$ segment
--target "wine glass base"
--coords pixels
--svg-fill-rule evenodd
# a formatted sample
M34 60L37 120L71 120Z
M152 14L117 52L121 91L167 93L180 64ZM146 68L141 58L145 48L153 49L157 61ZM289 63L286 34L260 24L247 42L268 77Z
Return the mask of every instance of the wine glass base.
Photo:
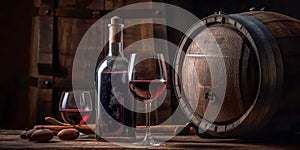
M166 144L162 141L156 140L154 138L150 137L145 137L143 140L134 142L135 143L131 143L134 145L141 146L161 146Z

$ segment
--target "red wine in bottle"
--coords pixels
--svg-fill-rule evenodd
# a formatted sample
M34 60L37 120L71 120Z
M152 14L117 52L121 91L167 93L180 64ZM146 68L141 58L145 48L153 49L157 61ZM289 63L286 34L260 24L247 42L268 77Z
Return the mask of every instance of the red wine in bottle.
M97 140L131 141L135 141L135 130L136 122L134 109L135 105L134 101L131 100L129 92L128 83L128 77L127 73L128 63L122 52L123 26L119 17L113 17L111 20L111 24L109 24L109 52L107 56L102 61L98 66L96 72L96 94L97 99L96 106L96 136Z

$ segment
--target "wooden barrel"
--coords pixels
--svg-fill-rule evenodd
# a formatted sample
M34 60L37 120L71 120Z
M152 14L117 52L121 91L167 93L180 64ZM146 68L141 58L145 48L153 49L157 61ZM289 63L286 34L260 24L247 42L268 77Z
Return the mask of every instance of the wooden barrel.
M177 54L175 60L176 77L174 74L174 85L177 98L182 109L186 115L197 128L200 136L237 137L253 136L262 134L266 135L278 133L291 133L299 129L300 111L300 21L285 15L273 12L261 11L252 11L244 13L226 15L221 13L206 17L202 21L195 24L183 39L180 44L180 49Z
M123 6L140 2L150 2L153 0L145 0L141 1L133 0L44 0L34 0L34 13L32 25L32 32L30 56L30 69L29 73L30 77L29 98L29 126L36 124L40 124L44 123L44 117L51 116L59 118L58 109L59 98L63 90L72 90L72 79L84 85L87 85L86 89L94 89L93 83L87 84L85 82L87 77L86 73L80 74L92 66L96 66L96 61L94 65L88 64L84 65L76 79L72 78L72 66L77 48L81 39L90 27L100 18L112 11ZM162 8L153 8L150 4L148 9L143 9L139 8L127 10L128 14L139 14L138 17L123 17L126 29L124 35L124 48L140 40L150 38L159 38L166 39L166 27L153 24L139 24L139 22L143 22L155 19L165 21L165 10ZM98 29L100 34L91 40L99 46L98 42L105 46L108 36L108 24L111 18L102 18L98 25ZM161 120L167 119L171 112L170 103L170 99L165 102L166 106L153 114L157 116L159 111L162 116ZM156 47L152 41L152 45L146 44L141 47L136 47L136 49L131 49L128 53L143 50L152 50L148 47ZM91 45L86 50L87 54L92 50L99 47ZM107 48L101 53L100 58L104 58L107 53ZM133 26L127 28L127 24L138 24ZM153 123L158 123L160 120L154 120ZM88 74L94 74L93 71ZM140 114L140 118L144 118Z

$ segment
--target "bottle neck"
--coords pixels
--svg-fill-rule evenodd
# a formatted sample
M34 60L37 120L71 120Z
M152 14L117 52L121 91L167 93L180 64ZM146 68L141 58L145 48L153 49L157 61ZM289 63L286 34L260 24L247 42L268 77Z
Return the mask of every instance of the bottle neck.
M123 55L123 43L121 42L115 43L109 42L109 49L108 56L116 56Z
M122 24L110 24L108 25L109 29L109 51L108 55L111 56L119 56L119 55L123 56L123 29L124 25Z

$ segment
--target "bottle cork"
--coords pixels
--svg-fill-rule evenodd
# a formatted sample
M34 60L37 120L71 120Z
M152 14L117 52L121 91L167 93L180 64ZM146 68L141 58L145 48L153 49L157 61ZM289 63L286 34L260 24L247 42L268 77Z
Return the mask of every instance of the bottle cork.
M122 21L120 17L116 16L115 16L111 18L111 24L122 24Z
M111 18L111 23L109 25L110 28L109 33L110 31L109 38L110 42L115 43L117 43L121 41L121 36L120 32L122 29L124 25L122 23L122 19L120 17L116 16L115 16Z

